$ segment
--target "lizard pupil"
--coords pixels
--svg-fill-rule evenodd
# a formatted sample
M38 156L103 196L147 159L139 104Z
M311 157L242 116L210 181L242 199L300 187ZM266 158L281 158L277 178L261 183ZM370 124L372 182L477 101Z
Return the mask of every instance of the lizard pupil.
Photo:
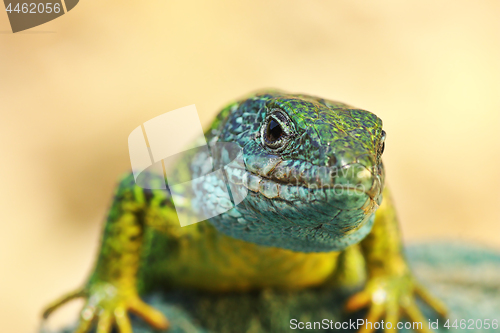
M270 142L274 142L278 140L283 134L283 130L281 126L276 120L272 119L271 120L268 124L267 133L267 140Z

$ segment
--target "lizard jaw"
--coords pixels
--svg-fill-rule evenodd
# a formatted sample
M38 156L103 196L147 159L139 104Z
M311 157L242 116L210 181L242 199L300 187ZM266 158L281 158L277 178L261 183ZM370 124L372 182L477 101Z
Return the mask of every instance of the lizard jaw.
M369 170L358 164L353 164L345 166L340 172L333 168L312 166L309 171L299 174L293 170L290 172L283 172L283 169L274 168L269 172L261 173L253 172L241 166L232 164L225 167L226 173L230 182L236 185L241 185L252 192L259 193L270 199L277 198L289 201L305 199L303 197L305 193L329 190L333 190L337 193L347 191L360 194L364 193L372 200L376 200L382 190L382 183L381 178L377 175L373 176ZM355 173L354 176L348 178L349 174Z
M379 195L372 196L372 193L364 191L360 186L346 185L342 185L338 184L330 186L324 186L320 187L316 184L311 184L307 186L301 184L297 185L278 182L273 180L240 168L229 168L225 167L229 182L236 186L241 186L247 190L257 194L258 193L268 199L280 199L289 202L316 202L321 205L334 201L339 204L345 195L365 198L354 208L363 210L368 214L375 210L379 205ZM380 191L380 181L377 179L378 189L375 191ZM333 198L337 196L337 201Z

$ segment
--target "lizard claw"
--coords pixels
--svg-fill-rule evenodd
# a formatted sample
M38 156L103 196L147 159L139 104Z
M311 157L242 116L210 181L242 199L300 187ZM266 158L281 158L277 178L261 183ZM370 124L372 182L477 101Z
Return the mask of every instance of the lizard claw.
M418 296L426 303L437 313L443 318L447 317L448 311L445 304L440 300L427 291L427 289L421 285L417 283L415 285L415 291Z
M403 276L396 277L384 276L371 279L367 284L364 290L350 297L345 306L346 311L353 312L368 307L368 313L358 333L372 333L381 328L386 332L397 332L397 329L403 328L404 324L399 321L401 316L403 316L410 321L411 327L415 332L429 333L433 332L427 327L427 321L422 314L415 301L415 295L419 296L441 316L446 316L446 308L441 302L433 297L408 274Z
M64 296L50 305L43 313L43 318L47 318L52 312L65 303L75 298L80 297L86 298L85 305L80 313L78 325L73 333L87 333L96 321L96 333L109 333L116 324L119 333L132 333L132 326L128 314L129 310L144 319L148 324L157 329L162 330L166 330L169 326L169 322L161 312L148 305L142 301L134 289L126 288L117 288L113 284L101 282L98 282L91 285L88 291L82 289Z
M53 312L60 307L66 303L72 300L77 298L84 297L85 295L83 288L81 288L62 296L58 299L57 299L50 304L46 307L42 314L43 319L47 319L51 314Z

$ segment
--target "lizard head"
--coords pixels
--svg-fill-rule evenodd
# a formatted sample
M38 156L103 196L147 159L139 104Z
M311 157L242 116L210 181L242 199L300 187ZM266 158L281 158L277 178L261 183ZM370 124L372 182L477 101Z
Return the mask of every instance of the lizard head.
M384 149L385 133L382 129L382 121L372 113L337 102L300 94L290 94L275 91L256 94L244 100L232 104L222 112L212 129L213 136L212 141L237 143L242 151L240 168L226 168L229 183L247 192L245 199L228 212L209 220L220 231L231 236L263 245L280 247L303 252L341 250L363 239L371 230L375 212L381 202L384 174L381 156Z

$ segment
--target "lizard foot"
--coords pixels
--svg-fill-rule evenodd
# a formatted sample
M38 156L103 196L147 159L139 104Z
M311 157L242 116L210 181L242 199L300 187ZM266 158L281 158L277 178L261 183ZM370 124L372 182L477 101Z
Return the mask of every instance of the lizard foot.
M80 313L79 321L76 329L73 333L84 333L89 331L95 322L97 323L96 329L96 333L110 333L114 325L116 325L120 333L132 333L132 327L127 312L129 311L139 316L156 329L165 330L169 328L169 322L161 312L148 305L140 299L135 289L127 288L118 288L110 283L98 282L91 285L88 289L79 289L62 297L49 305L43 313L43 318L46 319L55 310L67 302L73 299L82 297L86 299L85 305Z
M402 323L397 324L402 315L411 322L413 331L428 333L433 332L428 327L427 321L416 304L415 299L417 295L423 300L440 315L445 317L447 312L445 305L425 290L422 286L417 283L411 275L406 275L394 277L390 276L382 276L373 278L369 280L364 290L350 297L346 305L346 311L353 312L368 307L368 313L360 330L359 333L370 333L375 332L378 328L382 328L386 332L397 332L397 329L403 328Z

